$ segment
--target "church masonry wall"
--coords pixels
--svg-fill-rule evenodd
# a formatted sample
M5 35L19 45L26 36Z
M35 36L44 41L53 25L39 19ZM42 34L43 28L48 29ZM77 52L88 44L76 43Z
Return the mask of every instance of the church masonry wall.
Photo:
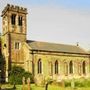
M22 35L23 34L19 35L21 34L10 33L11 43L10 42L11 46L11 58L12 62L11 60L12 64L15 64L19 65L23 67L24 62L23 59L24 61L23 55L24 55L22 47L22 43L24 42L26 38L24 34ZM18 42L20 43L20 49L15 49L15 43Z
M87 56L83 55L78 55L80 54L76 55L64 55L66 54L60 55L61 54L57 55L59 54L56 55L44 54L45 55L41 54L35 54L34 56L35 70L35 76L37 77L41 75L37 73L37 63L40 58L41 58L42 62L42 72L41 76L46 77L52 77L53 79L57 79L59 75L61 78L66 78L67 79L71 77L72 76L75 78L79 78L85 76L85 77L89 77L89 73L90 75L89 70L89 57L86 55ZM81 71L81 75L79 75L78 70L78 64L79 62L83 62L84 60L86 63L86 68L85 66L86 71L86 75L83 75ZM68 68L68 75L65 75L65 71L63 70L65 70L64 63L67 62L68 66L69 66L69 62L72 61L73 63L73 72L74 70L73 74L69 74L69 67ZM56 60L57 60L59 65L58 64L59 68L58 67L59 71L58 74L55 74L55 72L54 65ZM52 62L53 66L53 75L50 75L49 70L50 72L49 63L50 62Z
M25 70L30 72L31 74L32 72L32 65L33 57L31 53L33 52L30 51L30 47L27 45L28 44L24 42L22 46L23 48L22 47L23 51L24 56L23 54L24 60L24 68Z

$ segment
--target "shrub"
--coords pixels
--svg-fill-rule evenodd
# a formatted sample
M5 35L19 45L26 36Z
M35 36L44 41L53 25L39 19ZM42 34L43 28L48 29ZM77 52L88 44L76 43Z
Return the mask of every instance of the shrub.
M82 81L76 80L75 83L75 87L84 87L85 86L84 81Z
M52 84L53 80L52 79L48 79L47 82L48 84Z
M63 81L65 82L65 87L70 87L71 85L71 80L67 80Z
M75 87L90 87L90 79L81 78L79 79L74 79ZM73 80L65 80L65 86L67 87L71 87L71 81Z
M90 87L90 77L89 79L85 79L84 83L85 87Z
M80 78L82 79L75 80L75 86L78 87L90 87L90 79Z
M32 83L33 78L32 74L28 72L27 72L22 68L18 66L13 66L10 72L9 73L9 83L11 84L15 84L13 83L18 84L22 84L22 78L25 77L27 79L29 76Z
M26 81L29 77L30 78L30 82L33 83L34 83L33 75L32 74L28 72L24 72L23 75L26 79Z

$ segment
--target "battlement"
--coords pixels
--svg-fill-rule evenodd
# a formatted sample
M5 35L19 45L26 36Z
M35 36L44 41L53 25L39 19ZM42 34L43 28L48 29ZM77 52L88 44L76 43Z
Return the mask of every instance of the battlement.
M2 12L2 15L0 16L2 16L8 11L20 12L21 13L27 14L27 8L25 8L13 5L7 4L7 5Z

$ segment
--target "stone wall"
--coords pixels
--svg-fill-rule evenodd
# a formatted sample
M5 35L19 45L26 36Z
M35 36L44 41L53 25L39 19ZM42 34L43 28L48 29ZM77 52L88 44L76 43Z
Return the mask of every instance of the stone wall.
M58 78L61 79L66 79L77 78L84 77L88 78L90 74L89 67L90 64L89 57L88 55L72 54L56 53L52 52L54 53L40 52L35 52L34 55L34 67L35 71L34 69L35 77L36 79L40 80L39 78L45 77L44 78L44 79L47 78L52 78L54 80L58 80ZM78 65L81 64L81 66L83 61L85 61L85 69L86 73L84 75L81 68L81 71L79 74L79 69ZM37 64L38 66L38 60L41 59L42 63L42 73L39 73L38 75L38 68ZM71 74L70 75L69 66L70 61L74 62L73 63L73 73ZM58 74L55 74L55 63L56 59L58 62ZM67 63L68 67L67 67L68 69L67 74L65 74L65 63ZM52 74L49 72L51 71L50 68L50 63L52 63L53 69Z

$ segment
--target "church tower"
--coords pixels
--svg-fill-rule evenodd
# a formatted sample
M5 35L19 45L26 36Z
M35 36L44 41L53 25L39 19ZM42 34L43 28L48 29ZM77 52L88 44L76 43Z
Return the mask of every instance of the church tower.
M22 7L12 5L8 4L7 5L2 12L2 16L1 14L2 18L2 54L3 52L5 57L6 63L6 77L8 77L8 72L11 68L11 64L12 65L16 64L22 66L22 68L24 63L23 58L23 53L22 46L23 42L26 42L27 26L27 18L26 20L27 16L26 18L27 14L27 9ZM6 81L8 81L7 79Z

